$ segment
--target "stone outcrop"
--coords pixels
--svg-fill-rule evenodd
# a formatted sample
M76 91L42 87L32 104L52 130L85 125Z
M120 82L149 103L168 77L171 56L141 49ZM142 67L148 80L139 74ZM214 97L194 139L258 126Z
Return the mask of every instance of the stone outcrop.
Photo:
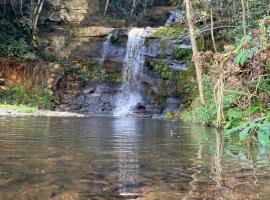
M76 37L104 37L108 35L114 31L115 30L114 28L100 27L90 26L92 27L85 27L77 28L72 30L72 34Z
M94 13L98 12L100 4L98 0L89 1L85 0L69 0L63 1L57 0L55 1L49 0L46 7L47 16L52 32L45 29L40 32L40 43L44 48L42 52L44 59L48 58L47 65L50 70L50 74L47 83L49 91L57 105L57 109L64 111L72 111L89 114L98 115L111 115L116 107L115 97L121 92L122 71L126 61L126 48L128 39L128 35L130 28L117 28L107 27L108 24L101 23L94 26L89 26L88 23ZM159 29L155 28L148 28L149 35L145 42L145 49L144 53L145 59L144 71L141 74L142 85L145 89L143 102L135 106L133 111L136 115L153 116L165 116L166 112L171 111L175 114L181 103L185 102L183 88L176 83L176 75L186 70L186 63L183 61L175 61L173 58L173 49L176 45L182 48L191 48L181 41L170 39L161 41L153 34ZM102 74L106 79L94 80L84 80L84 77L77 77L76 73L69 72L64 65L57 61L59 60L79 61L90 60L101 66L98 70L94 67L87 70L90 75ZM156 9L153 16L145 14L139 17L137 22L133 22L144 26L151 25L155 26L164 24L166 20L169 9L165 8L160 10ZM157 70L153 68L153 63L163 63L167 66L169 66L168 73L173 73L169 80L165 80ZM183 102L178 101L182 98Z
M87 17L94 14L99 11L100 5L100 0L90 0L92 1L84 0L64 0L66 1L58 0L48 0L47 2L46 0L45 11L45 15L48 20L54 22L70 22L76 24L78 24L84 21L86 17Z

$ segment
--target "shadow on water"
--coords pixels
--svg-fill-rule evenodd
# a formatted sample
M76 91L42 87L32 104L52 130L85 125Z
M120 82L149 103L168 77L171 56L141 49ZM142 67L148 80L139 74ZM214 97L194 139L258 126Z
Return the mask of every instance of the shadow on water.
M183 124L176 122L147 119L90 117L85 119L31 118L0 118L0 199L20 199L24 200L33 199L140 199L268 199L270 195L270 183L269 178L270 164L269 149L258 147L251 149L239 145L237 138L224 138L221 132L195 125Z

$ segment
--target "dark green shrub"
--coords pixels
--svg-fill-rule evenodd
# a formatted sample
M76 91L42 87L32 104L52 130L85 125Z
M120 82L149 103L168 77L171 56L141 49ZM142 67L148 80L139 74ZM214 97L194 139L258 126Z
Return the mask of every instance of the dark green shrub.
M150 65L154 68L152 69L159 74L162 78L163 80L168 81L172 79L172 72L170 68L167 64L168 63L162 62L156 62L152 61L151 63L150 61Z
M2 103L15 104L20 104L38 108L41 109L51 109L53 106L53 101L51 97L47 92L43 92L33 91L23 86L15 86L17 87L13 87L6 91L0 93L0 102Z
M19 33L18 33L16 28L14 24L11 23L4 20L0 20L0 56L2 56L12 58L17 58L25 60L36 60L37 58L34 52L31 47L32 46L28 44L26 39Z
M177 60L181 60L185 59L191 55L192 51L191 49L182 48L178 46L174 46L173 49L173 58Z

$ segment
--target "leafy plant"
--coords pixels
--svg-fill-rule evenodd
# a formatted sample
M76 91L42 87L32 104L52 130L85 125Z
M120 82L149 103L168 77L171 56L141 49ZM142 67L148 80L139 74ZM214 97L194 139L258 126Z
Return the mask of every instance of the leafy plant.
M253 35L249 34L245 36L244 36L236 48L236 53L239 55L237 55L235 60L237 64L242 65L249 59L251 59L259 49L259 45L258 47L259 41L257 37L253 37L251 36Z
M236 47L235 52L236 52L236 56L235 61L236 63L243 66L249 59L253 58L254 55L260 50L267 48L267 46L265 43L265 41L269 40L270 26L266 26L264 22L268 19L266 16L266 18L260 21L258 29L253 30L253 32L246 35L242 38Z
M164 62L154 62L154 61L149 64L153 67L154 71L159 73L163 80L167 80L167 81L171 80L172 76L172 72L169 66Z
M37 57L31 47L26 41L26 40L22 35L18 33L15 26L11 23L4 20L0 20L0 55L3 56L11 58L13 57L25 60L29 60L32 61L37 59Z
M51 97L47 92L43 92L33 91L26 87L22 86L15 86L17 87L13 87L8 90L1 93L0 94L0 102L2 103L20 105L20 104L32 107L37 107L40 109L51 109L53 106L53 101Z
M257 118L251 122L249 122L243 123L233 128L226 130L225 131L225 135L227 135L227 136L232 134L239 133L240 140L247 140L249 137L260 143L264 146L270 146L270 127L269 116L265 116L267 117L263 117Z
M182 48L178 46L174 46L173 48L173 52L172 54L174 59L179 60L186 59L192 52L192 50L190 49Z

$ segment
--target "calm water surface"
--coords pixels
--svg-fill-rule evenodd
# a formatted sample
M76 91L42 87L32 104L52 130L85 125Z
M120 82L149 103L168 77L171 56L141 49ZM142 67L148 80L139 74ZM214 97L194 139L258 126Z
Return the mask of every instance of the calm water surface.
M270 199L270 150L260 147L248 148L239 146L237 140L230 138L224 139L221 134L211 129L207 129L200 126L182 124L178 122L144 119L128 119L93 117L84 119L62 118L0 118L0 200L39 200L54 199L58 200L97 199L151 199L155 200L178 199Z

